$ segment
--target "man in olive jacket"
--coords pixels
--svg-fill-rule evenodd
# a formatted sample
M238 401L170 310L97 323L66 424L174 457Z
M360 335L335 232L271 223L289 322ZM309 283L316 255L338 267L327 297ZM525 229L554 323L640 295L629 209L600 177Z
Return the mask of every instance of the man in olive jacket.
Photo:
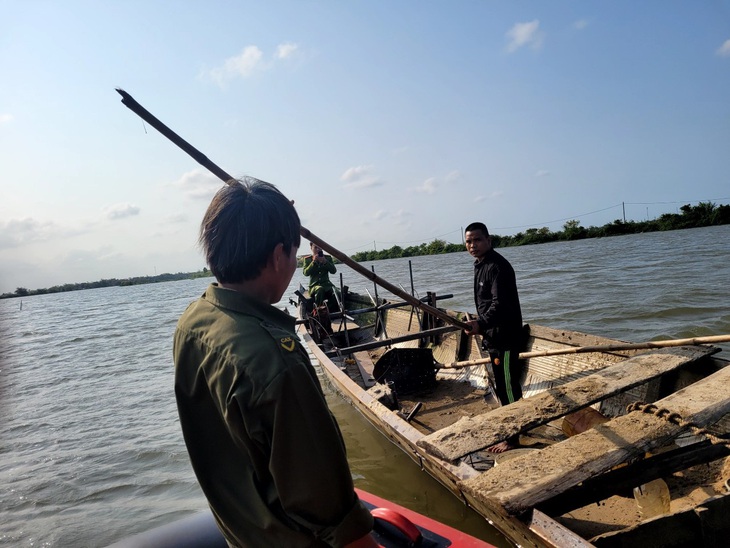
M297 265L300 223L293 205L273 185L252 179L231 183L217 192L202 221L200 239L209 266L217 280L181 316L174 336L175 390L181 426L193 468L219 527L230 546L305 547L376 547L370 534L373 518L356 496L340 430L328 408L319 381L294 330L294 318L275 307L288 286Z
M304 257L303 275L310 277L309 288L309 293L316 306L321 306L326 299L328 304L328 310L332 311L336 311L338 307L335 294L335 288L329 278L329 274L336 274L336 268L333 258L328 255L324 255L323 250L317 245L313 243L310 244L312 255Z

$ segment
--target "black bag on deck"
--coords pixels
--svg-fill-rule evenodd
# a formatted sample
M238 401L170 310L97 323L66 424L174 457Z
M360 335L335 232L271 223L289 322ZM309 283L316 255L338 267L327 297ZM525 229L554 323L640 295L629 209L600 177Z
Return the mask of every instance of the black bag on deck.
M393 348L385 353L376 363L373 370L373 375L376 381L384 384L392 381L396 394L407 394L433 388L436 384L436 374L437 370L431 348Z

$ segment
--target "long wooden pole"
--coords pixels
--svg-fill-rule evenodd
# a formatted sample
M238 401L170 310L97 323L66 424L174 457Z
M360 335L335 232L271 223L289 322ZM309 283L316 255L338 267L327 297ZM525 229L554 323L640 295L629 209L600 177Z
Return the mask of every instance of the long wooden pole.
M395 301L387 304L357 309L347 310L347 316L353 316L395 308L409 306L408 302ZM330 319L339 319L344 315L340 312L335 312L330 314ZM443 295L437 295L437 300L448 299L453 297L453 294L447 294ZM309 322L305 319L299 319L294 322L298 325Z
M301 236L320 247L354 270L385 289L398 296L413 306L435 316L452 325L468 330L469 325L450 316L446 312L422 302L396 286L386 281L367 269L302 226L300 230ZM122 97L122 103L183 150L199 163L227 184L233 184L235 179L174 132L142 106L129 93L119 88L115 89Z
M373 272L364 267L342 252L332 246L320 238L304 227L301 227L300 232L301 236L325 250L345 264L354 270L395 295L401 298L409 304L443 320L444 321L461 329L469 330L469 325L452 317L445 312L437 308L422 302L417 298L380 277Z
M350 354L361 351L385 346L389 346L397 343L436 336L457 330L459 328L452 326L444 326L435 328L381 340L377 340L349 347L339 348L324 352L328 356L335 356L339 354Z
M612 344L565 348L552 350L525 352L519 354L519 359L527 359L537 357L596 352L604 352L672 347L678 346L710 344L730 341L730 334L722 335L658 341L653 341L637 343L618 343ZM458 368L489 363L491 358L479 359L442 364L440 368Z

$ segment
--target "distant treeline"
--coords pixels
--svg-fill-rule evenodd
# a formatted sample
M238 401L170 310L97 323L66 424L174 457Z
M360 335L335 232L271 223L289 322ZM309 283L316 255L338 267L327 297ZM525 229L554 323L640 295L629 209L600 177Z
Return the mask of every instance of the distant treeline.
M14 293L3 293L0 298L20 297L34 295L64 292L105 287L120 286L128 286L177 280L209 277L213 275L206 267L197 272L172 274L168 273L152 276L148 276L119 279L114 278L110 279L103 279L99 281L68 284L47 288L32 290L21 287L17 288Z
M681 212L677 214L669 213L661 215L658 219L647 221L624 221L619 219L600 227L582 227L578 220L571 220L565 223L562 231L551 231L546 227L529 229L511 236L491 235L494 247L504 247L612 236L649 232L673 230L730 224L730 205L717 205L711 202L700 202L697 206L685 205L680 208ZM182 273L120 279L108 279L92 282L66 284L45 289L29 290L22 287L17 288L14 293L3 293L0 298L8 298L113 286L123 286L208 277L213 275L206 267L197 272ZM358 262L394 258L441 254L464 251L464 245L451 243L437 239L431 242L404 248L397 246L379 251L358 252L351 258ZM299 266L303 266L303 256L298 261Z
M697 206L685 205L680 208L681 214L668 213L662 215L657 219L646 221L624 221L619 219L600 227L591 226L587 228L581 226L578 220L571 220L565 223L562 231L551 231L546 227L529 229L511 236L491 235L494 247L504 247L612 236L648 232L662 231L730 224L730 205L717 205L710 202L700 202ZM359 262L393 258L440 254L464 251L464 245L445 242L437 239L431 242L404 248L397 246L378 251L365 251L354 254L352 258Z

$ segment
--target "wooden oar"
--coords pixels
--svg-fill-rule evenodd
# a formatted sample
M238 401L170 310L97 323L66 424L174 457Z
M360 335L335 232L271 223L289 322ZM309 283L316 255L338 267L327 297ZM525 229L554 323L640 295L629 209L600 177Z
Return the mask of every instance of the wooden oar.
M527 359L537 357L596 352L604 352L661 348L679 346L686 346L730 342L730 334L723 335L699 337L658 341L653 341L638 343L620 343L612 344L565 348L552 350L525 352L519 354L519 359ZM458 368L489 363L491 358L479 359L442 364L440 368Z
M301 236L317 245L365 277L406 301L413 306L435 316L452 325L468 330L469 325L456 319L439 309L422 302L418 299L370 271L302 226L300 230ZM230 175L210 160L203 154L179 136L143 107L129 94L119 88L115 89L122 97L122 103L178 146L199 163L227 184L235 183L235 178Z

